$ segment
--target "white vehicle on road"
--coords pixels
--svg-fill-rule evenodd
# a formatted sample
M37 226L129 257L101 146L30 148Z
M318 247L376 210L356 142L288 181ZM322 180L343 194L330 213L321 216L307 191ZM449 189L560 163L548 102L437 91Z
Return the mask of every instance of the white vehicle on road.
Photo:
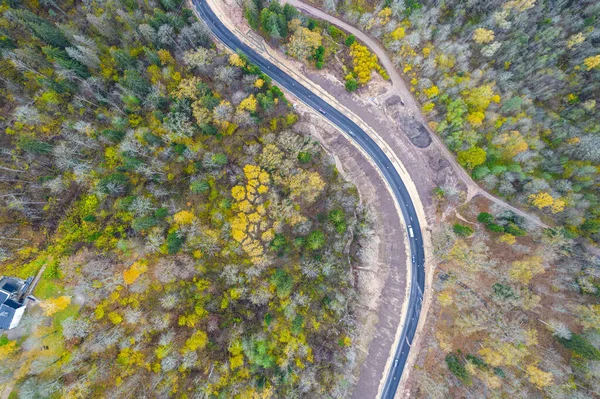
M413 229L411 225L409 225L408 228L409 234L411 238L414 238L414 233Z

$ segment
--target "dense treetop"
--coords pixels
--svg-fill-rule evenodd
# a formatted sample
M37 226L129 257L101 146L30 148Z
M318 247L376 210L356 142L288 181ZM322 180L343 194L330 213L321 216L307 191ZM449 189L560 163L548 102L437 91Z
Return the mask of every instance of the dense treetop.
M373 70L377 72L385 79L389 79L387 73L378 62L377 56L371 53L367 47L357 42L355 37L344 32L328 22L314 19L300 12L293 6L289 4L282 6L278 0L266 2L259 0L247 0L244 4L244 14L250 26L264 36L268 41L285 49L286 54L302 61L308 61L318 69L322 69L326 64L330 70L335 69L340 78L345 79L345 86L348 91L354 91L368 83L371 79Z
M345 397L352 362L354 278L352 272L359 240L369 230L354 187L343 181L318 144L295 126L298 118L280 90L242 56L221 51L211 42L207 28L176 0L55 2L4 1L0 7L0 84L2 133L0 137L0 267L3 273L26 277L45 267L37 292L43 306L29 310L13 338L0 341L3 363L0 382L12 381L19 397L104 397L185 395L189 397Z

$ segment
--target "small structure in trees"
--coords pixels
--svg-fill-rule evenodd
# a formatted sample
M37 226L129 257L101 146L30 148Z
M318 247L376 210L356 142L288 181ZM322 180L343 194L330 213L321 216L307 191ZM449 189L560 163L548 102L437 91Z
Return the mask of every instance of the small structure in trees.
M28 300L28 293L31 287L33 277L23 280L19 278L2 276L0 279L0 330L8 330L17 326L25 310Z

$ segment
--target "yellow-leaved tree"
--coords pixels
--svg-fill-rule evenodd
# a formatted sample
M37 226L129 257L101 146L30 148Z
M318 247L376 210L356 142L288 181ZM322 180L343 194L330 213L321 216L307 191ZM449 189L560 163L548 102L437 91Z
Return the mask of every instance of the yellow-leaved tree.
M239 211L231 220L231 230L233 239L241 244L243 250L249 256L255 264L261 262L264 249L262 241L270 241L273 232L269 233L270 225L267 219L263 195L269 191L270 176L268 172L256 165L247 164L243 170L248 183L245 186L239 185L233 187L231 191L232 195L236 201L235 205Z
M175 60L174 59L169 51L165 49L160 49L157 53L161 62L163 66L169 65L173 65L175 64Z
M116 312L114 311L108 314L108 317L111 322L116 325L121 323L123 321L123 317Z
M510 270L509 271L509 277L513 280L521 283L525 285L529 284L533 277L544 272L543 261L540 257L535 256L531 256L522 260L513 262Z
M253 94L251 94L241 102L238 107L241 110L246 110L251 112L255 112L257 107L257 101Z
M235 200L239 202L240 202L244 199L246 195L245 188L242 186L234 186L231 191L232 191L232 195Z
M514 130L509 132L505 132L501 134L494 139L494 143L502 152L503 157L510 159L522 152L527 150L529 147L527 143L519 131Z
M189 211L183 210L178 212L173 216L174 222L180 225L191 224L194 218L194 214Z
M532 194L529 196L529 200L531 204L532 204L540 209L551 206L553 205L554 201L553 197L548 193L546 192L541 192L537 194Z
M600 64L600 54L598 54L598 55L586 58L584 61L584 63L588 71L599 66Z
M453 299L451 293L448 291L442 291L438 296L438 300L441 305L441 306L445 307L450 305L453 303Z
M197 100L197 87L201 80L195 76L190 77L192 78L187 78L180 81L177 87L177 90L172 94L179 99L184 98L189 98L193 100Z
M399 40L405 37L405 31L404 27L398 26L395 30L390 33L391 38L394 40Z
M483 28L476 28L473 34L473 40L479 44L484 44L489 43L493 41L495 36L494 31Z
M130 267L123 272L123 277L125 284L130 285L134 283L138 279L140 275L147 271L147 261L143 260L138 260L133 263Z
M516 243L516 237L513 235L506 233L508 234L502 234L504 235L500 236L499 241L505 243L509 245L512 245Z
M245 63L239 55L234 53L229 58L229 63L233 66L240 67L244 67L245 65Z
M199 100L192 103L192 109L193 115L196 120L197 124L201 125L210 123L212 120L212 113L204 106L203 102Z
M503 8L507 10L515 9L516 10L520 12L523 12L535 6L536 0L511 0L504 4Z
M377 16L378 16L380 25L386 25L390 20L392 13L392 11L390 7L385 7L379 12Z
M567 47L570 49L580 44L584 41L585 41L585 38L582 32L578 33L570 36L567 41Z
M290 196L294 199L302 199L309 203L313 203L323 190L325 186L325 183L317 171L309 172L304 170L299 173L289 178L287 182L291 191Z
M18 347L17 346L17 342L13 340L12 340L7 343L1 346L0 347L0 359L7 360L8 356L12 355L13 353L17 351Z
M50 316L54 314L67 308L71 301L71 296L61 296L55 298L49 299L41 302L40 307L43 309L46 316Z
M492 82L467 90L462 93L465 101L469 107L470 111L485 111L489 106L491 102L497 103L501 100L498 94L494 92L494 87L495 83Z
M303 60L307 59L313 55L315 51L322 43L322 37L320 33L301 26L297 26L290 39L287 49L288 54L298 59ZM289 23L292 24L293 20Z
M467 150L463 151L458 151L458 161L461 165L472 169L474 167L482 164L486 161L487 155L486 151L479 147L475 146Z
M526 369L530 382L540 389L548 386L552 384L553 380L553 376L551 373L540 370L537 366L533 365L529 365Z
M521 345L517 346L509 342L497 342L499 341L486 340L483 348L479 350L479 353L485 362L494 367L498 367L503 365L518 366L528 354L528 351L526 347Z
M232 371L239 367L243 366L244 362L244 357L242 353L243 351L242 342L239 340L237 340L232 343L228 349L231 354L230 359L230 367Z
M432 98L438 96L439 94L439 90L437 86L433 85L431 87L423 90L423 92L428 98Z
M201 330L196 330L189 339L187 339L183 348L182 351L184 353L199 350L197 349L202 349L207 345L208 341L208 337L205 332Z
M357 78L358 83L363 85L367 83L371 80L371 71L376 70L385 79L389 78L385 71L378 63L378 59L376 55L371 53L367 47L362 45L355 41L350 47L350 54L353 59L353 71Z
M552 213L559 213L563 211L565 211L564 210L566 203L564 200L559 198L559 199L554 200L554 202L551 209Z
M279 147L273 144L267 144L264 148L259 158L260 166L268 170L272 170L278 168L284 158L284 154L279 148Z

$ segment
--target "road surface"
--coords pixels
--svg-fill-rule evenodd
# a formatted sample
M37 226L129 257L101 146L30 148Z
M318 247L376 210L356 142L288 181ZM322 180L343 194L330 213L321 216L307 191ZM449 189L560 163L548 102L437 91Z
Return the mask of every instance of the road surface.
M400 208L407 227L407 232L412 228L414 237L408 237L412 259L411 265L412 269L409 298L406 322L402 329L399 343L393 358L393 364L387 377L381 398L388 399L393 398L397 389L416 330L422 305L425 276L423 239L419 222L415 208L404 183L392 164L383 151L358 125L294 79L239 40L234 34L225 27L205 1L199 0L191 0L199 15L217 38L233 51L242 51L252 63L260 67L262 71L281 86L288 90L308 106L316 110L358 144L368 155L379 169L389 185Z

